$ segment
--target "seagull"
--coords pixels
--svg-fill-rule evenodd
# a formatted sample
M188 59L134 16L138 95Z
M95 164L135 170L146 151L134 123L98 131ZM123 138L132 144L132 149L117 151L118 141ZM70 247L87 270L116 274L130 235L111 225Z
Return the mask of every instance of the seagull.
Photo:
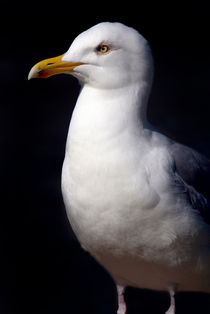
M153 60L149 45L146 39L134 29L119 23L102 22L81 33L73 42L68 51L60 56L44 60L32 67L28 78L45 78L61 73L71 74L78 79L81 85L81 90L72 115L67 140L65 157L62 172L62 191L67 214L72 227L83 248L89 252L111 275L119 287L119 304L118 313L125 313L126 307L123 298L123 288L128 286L169 292L171 301L167 314L175 314L175 300L174 296L177 291L197 291L210 293L210 192L207 188L210 182L210 163L208 159L189 147L174 141L152 126L147 119L147 104L153 80Z

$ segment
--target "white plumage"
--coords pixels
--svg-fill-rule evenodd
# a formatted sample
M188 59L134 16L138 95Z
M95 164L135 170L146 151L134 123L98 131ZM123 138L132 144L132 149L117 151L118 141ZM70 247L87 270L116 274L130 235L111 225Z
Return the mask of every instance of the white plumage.
M82 63L70 71L83 85L75 107L71 121L67 140L66 151L62 174L62 190L68 216L74 231L82 245L105 267L119 284L159 290L189 290L210 292L210 228L203 217L200 207L203 199L207 208L207 199L193 188L191 193L192 184L185 179L186 175L179 167L180 160L184 161L183 154L188 153L192 160L194 155L200 157L195 159L202 165L207 161L198 154L184 146L175 143L152 127L146 119L146 109L153 76L153 61L147 41L135 30L119 23L100 23L78 36L62 58L62 62ZM196 199L196 203L192 199L192 192ZM100 51L100 47L105 47L105 51ZM35 75L34 68L30 77ZM175 153L174 147L178 147ZM194 171L193 167L189 171Z

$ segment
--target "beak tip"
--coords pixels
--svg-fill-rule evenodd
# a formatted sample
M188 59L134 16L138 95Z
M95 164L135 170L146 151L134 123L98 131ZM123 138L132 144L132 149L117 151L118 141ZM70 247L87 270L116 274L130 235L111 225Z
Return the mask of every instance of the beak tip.
M38 73L36 69L36 66L33 66L30 71L28 75L28 80L30 80L34 78L37 78L38 77Z

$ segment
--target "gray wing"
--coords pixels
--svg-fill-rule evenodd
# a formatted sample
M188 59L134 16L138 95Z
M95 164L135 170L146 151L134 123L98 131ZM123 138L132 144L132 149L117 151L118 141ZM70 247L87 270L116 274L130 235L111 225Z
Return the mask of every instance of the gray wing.
M192 149L184 145L177 143L172 143L170 147L170 151L174 159L175 165L175 171L181 179L185 187L185 192L189 201L194 209L198 210L206 223L210 224L210 161L205 157L199 153Z

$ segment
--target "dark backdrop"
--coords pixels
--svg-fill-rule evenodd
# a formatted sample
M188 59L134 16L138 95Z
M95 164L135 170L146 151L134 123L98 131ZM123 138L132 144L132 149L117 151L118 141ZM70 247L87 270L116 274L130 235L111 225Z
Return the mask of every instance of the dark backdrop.
M27 75L33 64L45 58L55 56L65 52L74 38L82 31L101 21L118 21L133 27L139 31L149 40L153 53L155 64L155 78L148 111L150 121L173 137L196 148L210 157L209 137L210 133L209 115L210 109L210 50L209 46L210 36L210 6L207 1L189 2L168 1L167 5L158 1L128 1L116 2L112 1L76 2L63 1L36 1L30 2L0 1L1 44L0 49L0 78L1 82L0 101L1 186L0 235L1 252L0 265L0 314L65 314L69 313L114 314L116 309L115 287L109 277L78 244L70 228L65 212L60 189L60 178L68 127L71 115L79 90L78 82L71 77L63 75L45 80L37 80L27 81ZM128 291L128 299L135 298L135 293ZM180 307L186 306L182 299ZM196 302L202 300L195 296ZM135 307L130 312L135 312Z

